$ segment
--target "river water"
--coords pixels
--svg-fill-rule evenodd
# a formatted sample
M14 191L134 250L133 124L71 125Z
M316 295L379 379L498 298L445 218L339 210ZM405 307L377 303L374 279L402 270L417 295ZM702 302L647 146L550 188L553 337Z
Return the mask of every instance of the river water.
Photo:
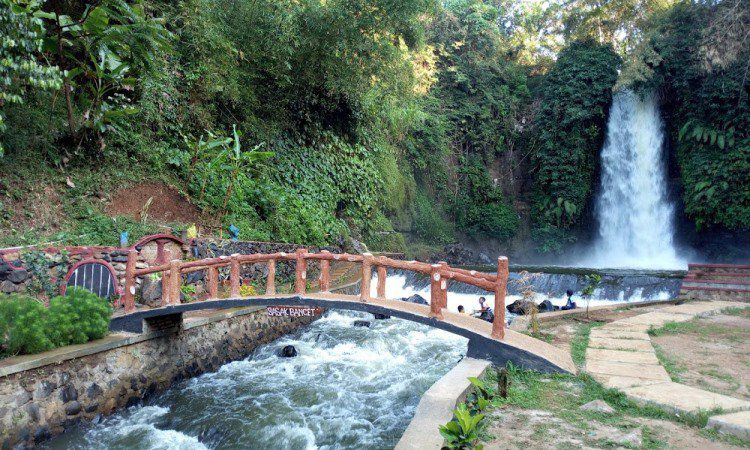
M467 339L422 325L397 319L375 320L368 314L329 311L320 319L304 329L258 348L249 358L224 365L218 370L178 384L142 405L129 408L87 428L71 431L47 444L46 449L213 449L247 448L262 449L389 449L395 446L412 417L422 394L457 363L466 352ZM300 353L296 358L279 358L276 353L285 345L294 345ZM371 320L372 328L354 327L354 320Z

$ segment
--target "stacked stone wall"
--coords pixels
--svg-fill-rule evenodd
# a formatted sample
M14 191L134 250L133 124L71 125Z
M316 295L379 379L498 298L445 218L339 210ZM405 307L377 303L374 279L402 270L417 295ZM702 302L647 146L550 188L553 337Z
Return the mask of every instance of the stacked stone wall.
M132 405L169 387L174 383L218 368L227 362L244 358L256 348L313 321L313 318L288 318L270 317L263 307L245 314L177 331L156 333L154 337L135 343L121 345L79 358L56 361L48 353L22 358L25 365L35 358L48 358L51 362L41 367L16 372L0 378L0 440L3 448L10 448L19 444L36 444L83 422L97 421L120 408ZM95 348L104 344L111 336L103 341L96 341L84 345ZM8 370L8 359L4 364L0 363L0 372ZM65 352L66 348L52 351Z

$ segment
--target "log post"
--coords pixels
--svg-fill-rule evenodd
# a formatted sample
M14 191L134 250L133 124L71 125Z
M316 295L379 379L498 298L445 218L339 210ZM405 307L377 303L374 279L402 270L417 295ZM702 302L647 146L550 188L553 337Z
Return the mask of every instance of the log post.
M308 250L301 248L296 250L295 293L298 295L304 295L306 291L307 264L306 260L303 256Z
M495 296L494 317L491 336L496 339L501 340L504 338L505 326L506 318L505 320L506 308L505 301L507 282L509 274L509 267L508 258L504 256L499 256L498 260L497 279L494 292Z
M217 266L211 266L207 268L207 278L208 290L209 298L214 299L218 298L218 288L219 274Z
M441 293L441 279L440 270L441 266L438 264L431 265L430 278L430 317L439 320L443 320Z
M237 258L238 254L232 254L230 257L230 296L233 298L239 297L240 293L240 266L239 261Z
M370 292L371 288L372 269L373 255L370 253L364 253L363 255L360 300L363 302L368 302L371 298Z
M275 283L276 267L276 259L270 259L267 263L268 275L267 273L266 291L266 295L275 295L276 293Z
M320 269L319 288L321 292L330 292L330 261L326 259L320 260ZM322 253L327 254L331 253L327 250L322 250L321 254Z
M441 277L440 288L440 302L441 308L447 309L448 282L448 278L444 277ZM440 266L440 270L445 272L449 269L447 262L443 261L439 261L438 263Z
M169 283L170 287L169 292L169 304L180 304L181 300L181 289L182 278L180 272L180 260L175 259L170 262L169 277Z
M170 304L174 301L171 297L170 272L166 270L161 273L162 277L161 281L162 287L162 291L161 306L165 306ZM162 249L161 256L165 260L160 264L168 264L171 260L171 255L169 251Z
M123 301L126 312L131 312L135 310L135 294L136 290L135 286L136 280L135 274L137 259L137 251L133 249L128 252L125 274L125 291L123 295Z
M377 266L377 297L380 299L386 299L386 290L387 268L384 266Z

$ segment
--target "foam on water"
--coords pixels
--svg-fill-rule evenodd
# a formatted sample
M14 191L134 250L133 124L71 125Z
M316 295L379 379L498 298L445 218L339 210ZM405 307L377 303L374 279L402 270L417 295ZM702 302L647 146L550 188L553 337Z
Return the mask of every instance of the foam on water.
M674 241L674 207L667 197L667 179L663 148L664 140L663 125L655 95L651 95L641 98L631 91L625 90L615 94L608 121L606 142L601 152L601 184L596 206L596 215L599 228L599 235L589 257L580 262L586 266L614 268L618 267L660 269L684 269L688 265L677 253Z
M589 301L589 306L595 306L619 303L629 303L656 300L669 300L673 295L667 290L651 292L645 296L642 288L636 288L629 291L626 296L626 290L619 290L614 298L605 288L595 289ZM416 294L430 302L430 294L429 281L421 280L413 276L400 273L395 273L388 276L386 284L386 297L396 299L410 296ZM470 312L479 308L478 300L481 295L486 298L491 307L494 303L494 294L470 286L455 284L450 284L447 304L448 310L458 312L458 305L463 305L466 310ZM552 294L536 293L535 298L536 303L549 299L553 305L562 306L566 304L568 298L563 294ZM522 298L520 295L510 294L506 296L506 305ZM377 281L377 274L371 281L371 295L376 297ZM579 296L573 298L581 307L586 305Z
M411 419L422 394L461 359L466 350L467 339L422 325L397 319L377 320L365 313L343 313L332 311L302 331L258 348L251 357L224 365L217 371L182 383L151 400L148 406L132 407L89 429L70 433L49 443L50 448L124 448L177 449L226 448L298 449L393 448ZM279 358L276 352L285 345L295 345L300 355L294 358ZM371 328L353 326L354 320L371 320Z

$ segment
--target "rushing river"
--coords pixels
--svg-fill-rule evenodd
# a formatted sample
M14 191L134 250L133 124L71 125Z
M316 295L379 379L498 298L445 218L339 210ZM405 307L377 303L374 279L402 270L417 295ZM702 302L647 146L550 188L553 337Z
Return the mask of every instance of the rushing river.
M389 449L394 447L411 419L422 394L461 359L466 352L467 340L443 331L399 319L374 320L370 314L330 312L305 329L259 348L247 359L226 364L217 371L178 384L140 406L134 406L95 425L68 433L48 443L47 448L64 449L223 449L238 448L269 449ZM276 352L285 345L295 345L301 354L295 358L279 358ZM371 328L353 326L357 319L371 320Z

